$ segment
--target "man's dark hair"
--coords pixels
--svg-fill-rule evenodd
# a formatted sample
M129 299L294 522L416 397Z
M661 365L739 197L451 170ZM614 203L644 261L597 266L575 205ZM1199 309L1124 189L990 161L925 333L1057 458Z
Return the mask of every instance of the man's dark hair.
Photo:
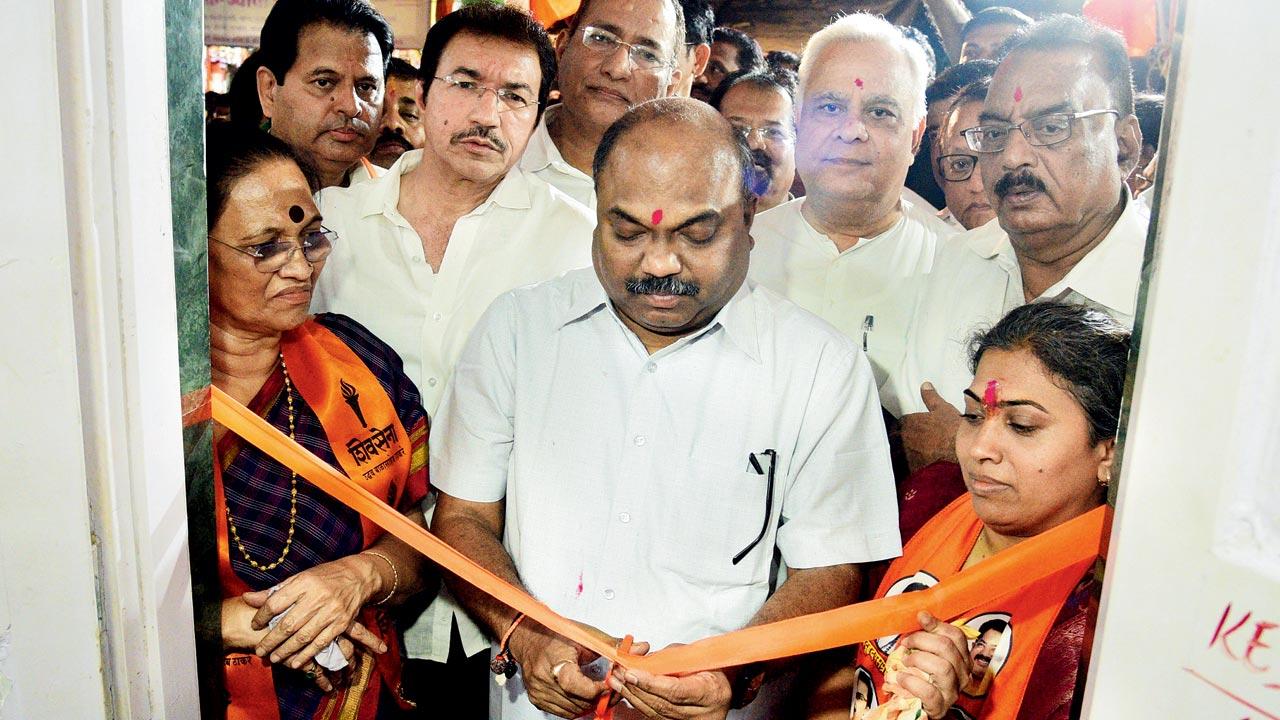
M536 117L540 120L557 73L556 55L551 39L541 24L525 11L503 5L488 3L477 3L449 13L432 25L425 38L419 73L424 85L424 101L434 84L433 79L439 72L439 61L447 45L456 35L463 33L484 38L495 38L531 48L537 55L542 76L537 91Z
M984 353L992 349L1006 351L1028 350L1058 384L1076 399L1089 421L1091 444L1116 437L1125 381L1130 340L1130 331L1103 312L1080 304L1045 301L1031 303L1012 310L991 329L978 333L972 340L970 370L975 372Z
M796 53L783 50L773 50L766 53L765 58L766 64L770 70L776 70L781 69L786 70L794 74L798 74L800 63L800 58Z
M712 41L712 36L715 25L714 11L706 0L679 0L683 10L683 15L685 34L684 42L687 48L699 45L709 45Z
M606 130L596 150L593 160L593 178L597 185L618 143L637 127L651 122L696 124L703 122L695 113L706 105L684 98L663 98L644 102L632 108ZM744 203L753 198L752 185L755 175L753 158L745 139L723 120L719 120L723 125L723 137L734 149L740 177L740 199ZM702 146L702 152L712 149Z
M993 618L983 623L978 629L979 637L988 632L993 630L1002 634L1007 630L1008 625L1007 621L997 618Z
M416 81L420 78L418 69L408 62L398 57L392 57L386 69L386 79L394 78L401 80Z
M724 42L732 44L736 48L739 70L746 69L752 70L763 69L764 65L764 58L763 51L757 41L744 32L728 27L716 27L713 32L713 42Z
M212 123L206 125L207 227L211 230L224 212L227 200L236 183L265 163L276 160L287 160L297 164L313 189L317 189L316 178L285 142L255 127L240 126L229 123Z
M794 101L794 85L787 83L785 78L774 72L766 70L741 70L726 77L711 95L708 102L714 109L719 110L723 100L731 88L743 84L766 90L779 90Z
M229 86L230 106L230 121L238 126L259 129L264 119L256 79L257 70L262 64L262 55L260 51L256 51L247 56L232 76Z
M1089 20L1076 16L1057 14L1022 29L1009 39L1000 62L1017 51L1052 51L1079 48L1092 52L1100 62L1102 77L1109 87L1114 107L1123 117L1134 113L1134 90L1131 67L1124 39L1119 33Z
M933 106L938 103L947 101L956 96L961 90L977 81L990 79L994 74L998 64L990 60L980 59L954 65L938 75L925 91L927 106Z
M950 104L950 108L954 108L964 103L973 102L984 103L990 87L991 81L991 77L986 77L980 79L965 86L955 95Z
M1001 6L993 6L982 10L975 14L964 26L961 33L962 43L969 33L978 28L996 25L1012 25L1022 28L1034 24L1034 20L1027 15L1013 8Z
M272 72L278 84L284 84L287 73L296 62L299 44L303 31L312 25L327 24L349 32L372 35L380 48L384 73L393 49L393 32L384 17L365 0L278 0L271 10L261 30L259 48L263 66Z
M1159 148L1159 138L1165 101L1165 96L1157 94L1141 94L1135 97L1134 105L1142 135L1142 143L1157 149Z
M907 38L912 40L921 46L924 51L926 59L928 63L928 82L932 83L936 76L938 67L937 56L927 36L921 31L913 26L897 25L897 29Z
M676 16L677 37L674 52L678 53L683 51L688 41L685 35L686 22L683 3L679 0L665 0L670 3ZM569 25L569 33L571 41L575 38L582 21L587 15L592 0L581 0L578 10L571 18Z

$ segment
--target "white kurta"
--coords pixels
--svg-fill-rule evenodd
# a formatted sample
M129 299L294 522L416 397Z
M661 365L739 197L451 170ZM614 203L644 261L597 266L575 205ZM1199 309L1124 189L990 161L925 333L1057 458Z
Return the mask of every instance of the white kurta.
M733 630L747 623L768 597L775 546L789 567L808 568L889 558L900 553L892 472L871 370L859 348L820 320L748 281L706 328L651 356L615 313L592 269L503 295L480 322L460 359L432 431L431 474L439 491L473 502L505 502L504 544L530 592L561 614L619 636L629 633L657 649ZM491 697L492 718L545 718L526 700L519 675ZM766 469L764 449L777 451L768 533L736 566L730 559L753 542L766 520L767 474L752 468L752 453Z
M864 348L870 359L878 386L899 362L905 349L905 331L925 277L932 271L936 252L957 232L937 218L930 206L918 206L904 195L901 219L882 234L860 240L856 245L840 253L831 239L811 226L801 213L804 198L785 203L757 216L750 231L755 240L750 273L753 279L829 322Z
M940 255L909 326L906 353L880 392L886 408L896 416L927 411L919 395L921 383L930 381L944 398L958 408L963 408L963 392L973 380L968 361L969 342L975 331L993 326L1006 312L1026 303L1020 270L1013 248L998 219L956 237ZM1125 208L1105 238L1061 279L1036 299L1085 303L1102 310L1132 328L1150 214L1144 204L1127 199Z
M384 175L347 188L328 188L320 193L319 202L325 225L340 235L317 284L313 309L341 312L357 319L402 355L406 372L421 392L424 407L434 419L446 383L474 325L494 299L510 289L554 277L569 269L589 266L594 215L586 208L531 175L514 167L483 203L455 223L438 273L426 263L421 239L397 209L401 176L421 163L422 149L405 153ZM483 632L444 591L405 633L408 655L443 662L448 658L451 624L456 616L465 652L470 656L489 646Z
M596 202L594 181L592 177L566 162L549 134L546 121L547 115L557 111L559 106L554 106L545 112L529 141L518 165L523 170L533 174L589 208L595 210Z

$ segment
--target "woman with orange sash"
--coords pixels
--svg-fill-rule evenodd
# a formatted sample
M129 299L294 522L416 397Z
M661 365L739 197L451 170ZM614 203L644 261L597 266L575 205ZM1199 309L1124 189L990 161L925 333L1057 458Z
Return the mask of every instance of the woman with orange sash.
M892 563L877 590L876 599L927 588L1008 548L1088 512L1103 502L1109 484L1129 347L1129 331L1102 313L1079 305L1044 302L1019 307L975 339L971 362L975 373L955 444L967 491L905 541L903 555ZM1063 720L1078 716L1077 689L1083 684L1087 608L1095 588L1091 563L1083 563L1042 581L1021 586L991 587L989 602L977 612L948 624L921 613L923 632L871 639L857 649L855 662L820 687L814 698L844 698L823 707L815 700L810 717L891 720L938 718L996 720Z
M422 523L418 505L427 492L426 443L428 422L417 392L394 352L349 317L308 313L312 288L336 237L322 226L307 177L287 146L264 133L211 126L207 140L211 362L213 383L373 493ZM223 605L224 675L230 720L309 720L313 718L395 718L408 708L400 692L400 639L387 611L423 589L427 569L420 555L255 448L215 424L215 496Z

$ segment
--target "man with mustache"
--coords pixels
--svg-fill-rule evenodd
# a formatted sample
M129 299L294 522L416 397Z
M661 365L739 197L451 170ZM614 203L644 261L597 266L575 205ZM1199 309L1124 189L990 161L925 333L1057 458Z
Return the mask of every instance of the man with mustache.
M955 232L935 216L933 208L919 206L904 196L903 182L924 130L927 60L921 47L880 17L857 12L837 20L815 34L806 45L799 80L796 152L796 169L804 184L807 196L780 205L760 215L752 230L757 243L752 258L752 278L828 321L856 341L868 354L878 382L897 364L904 349L904 333L923 278L931 271L937 247Z
M765 66L763 51L757 41L742 31L726 27L718 27L714 29L709 59L702 73L692 81L691 97L707 102L727 77L737 72L763 70Z
M388 168L407 151L423 147L426 140L422 116L422 107L418 101L421 94L421 82L417 69L402 59L393 57L388 66L381 124L377 140L369 156L370 161L381 168Z
M1040 299L1065 300L1093 305L1126 325L1132 326L1149 219L1145 205L1133 201L1124 182L1139 158L1143 141L1134 110L1131 73L1123 39L1115 32L1080 18L1061 16L1032 26L1015 36L990 85L977 125L963 130L998 219L962 235L940 259L912 319L906 355L881 394L888 410L901 418L901 435L912 470L952 457L963 392L973 378L966 360L967 339L979 328L991 325L1012 308Z
M754 160L755 174L752 190L757 199L757 212L766 211L790 199L790 189L795 179L795 135L792 90L769 73L758 71L730 75L711 98L711 103L745 138Z
M504 294L475 328L432 429L432 479L440 494L432 529L439 537L560 613L614 638L633 633L638 654L750 625L838 607L855 597L862 562L896 554L899 547L886 442L871 369L855 344L810 314L747 279L754 200L746 183L752 160L730 125L706 104L675 97L638 105L604 134L594 163L599 199L591 269ZM750 702L765 677L758 668L735 668L670 677L619 671L603 680L590 673L593 654L463 583L451 586L517 665L490 718L581 717L604 692L621 692L615 718L779 718L783 692L773 683ZM789 569L786 580L770 595L775 549Z
M558 86L562 102L546 110L520 161L521 168L534 174L590 208L595 206L595 190L590 167L603 132L632 106L648 100L672 95L680 86L682 72L679 59L685 55L684 6L677 0L583 0L569 28L567 40L560 46Z
M317 287L315 306L359 318L400 354L430 416L434 416L447 380L472 328L490 302L505 291L590 264L591 215L585 207L515 165L536 124L556 72L554 50L543 28L526 13L509 7L478 4L447 14L427 32L420 69L426 145L404 154L385 176L345 189L327 188L318 199L328 226L341 237L329 259L330 268ZM405 636L410 657L429 659L429 672L414 660L407 664L413 683L426 698L444 690L460 704L459 717L485 717L487 642L478 628L443 596ZM446 665L453 644L454 664ZM461 642L450 643L455 631Z
M981 79L962 89L951 104L949 112L944 116L933 151L934 169L947 202L938 216L954 227L969 230L990 222L995 216L977 167L979 156L970 148L962 131L977 125L989 84L989 79Z
M365 157L373 147L382 107L385 71L392 52L393 32L385 20L370 4L356 0L280 0L273 7L262 27L259 53L261 64L256 71L257 92L263 116L268 119L271 133L286 142L316 174L321 187L343 186L373 177L378 172Z

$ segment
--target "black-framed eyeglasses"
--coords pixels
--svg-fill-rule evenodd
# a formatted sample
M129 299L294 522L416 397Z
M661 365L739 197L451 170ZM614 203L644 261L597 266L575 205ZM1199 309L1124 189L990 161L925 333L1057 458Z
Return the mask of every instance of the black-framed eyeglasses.
M960 182L968 180L972 175L976 166L978 157L974 155L964 154L951 154L937 157L936 166L939 174L945 181L954 182Z
M740 551L732 559L732 564L737 565L763 540L769 529L771 520L777 458L776 450L768 449L758 453L752 453L749 458L749 464L756 473L767 476L767 481L764 518L762 526L756 538ZM768 464L767 473L761 464L761 458L767 458Z
M465 76L457 76L449 74L441 77L437 76L433 78L445 84L448 89L455 95L478 101L488 92L493 92L499 104L498 112L522 110L540 104L535 100L531 99L521 92L511 88L497 88L481 84Z
M338 238L336 231L323 228L319 230L303 233L297 242L286 240L276 240L245 246L236 245L219 239L210 235L209 239L254 258L254 266L256 270L266 273L274 273L288 264L292 259L295 252L300 250L308 263L315 263L325 259L331 253L333 244Z
M1099 109L1072 113L1051 113L1027 119L1017 124L1004 123L980 125L961 131L970 149L979 153L995 153L1003 151L1007 146L1014 130L1021 132L1029 144L1036 146L1045 146L1052 145L1065 141L1071 137L1073 124L1077 120L1098 115L1109 114L1120 117L1119 111L1112 109Z
M628 58L638 68L646 70L656 70L675 66L674 60L664 58L659 50L648 46L631 44L623 41L614 33L604 29L593 26L585 26L583 30L582 39L584 46L593 52L600 55L609 55L615 52L619 46L627 48Z

